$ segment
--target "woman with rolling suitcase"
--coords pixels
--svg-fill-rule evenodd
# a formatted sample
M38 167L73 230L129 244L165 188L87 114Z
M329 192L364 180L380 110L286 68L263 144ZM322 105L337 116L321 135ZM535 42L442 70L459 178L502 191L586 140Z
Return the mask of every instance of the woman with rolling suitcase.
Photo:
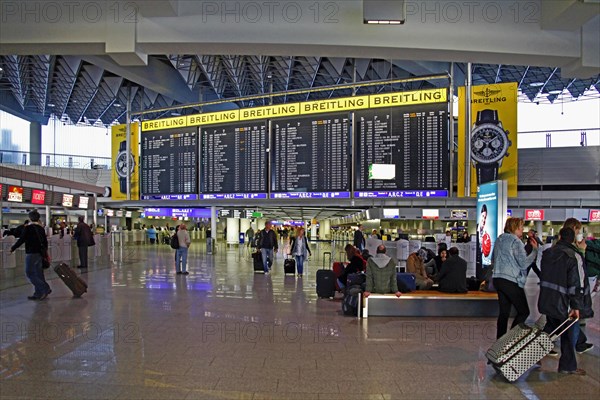
M310 255L312 255L309 247L308 242L305 236L305 229L301 227L297 231L297 235L291 239L290 250L290 254L294 256L296 262L298 277L302 277L304 268L304 260Z

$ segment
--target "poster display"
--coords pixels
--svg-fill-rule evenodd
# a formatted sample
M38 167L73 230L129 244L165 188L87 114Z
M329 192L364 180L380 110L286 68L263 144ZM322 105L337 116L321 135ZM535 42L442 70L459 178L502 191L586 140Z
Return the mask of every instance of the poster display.
M477 185L497 180L506 180L508 185L508 196L517 197L517 175L518 171L517 144L517 82L508 83L472 86L471 105L472 112L470 125L471 129L470 148L466 149L466 121L464 117L458 119L458 197L476 196ZM459 87L459 115L463 117L466 113L465 100L465 87ZM470 193L465 193L465 170L468 166L471 170Z
M127 200L127 176L130 175L130 196L131 200L139 200L139 123L132 123L130 129L131 133L130 138L130 154L127 153L126 131L128 127L124 124L111 126L112 138L112 159L113 165L111 179L112 200Z
M476 211L477 215L476 241L476 271L479 278L483 277L485 269L492 267L492 257L494 245L498 236L503 232L507 212L506 205L507 207L506 181L495 181L480 185L477 189L478 194Z

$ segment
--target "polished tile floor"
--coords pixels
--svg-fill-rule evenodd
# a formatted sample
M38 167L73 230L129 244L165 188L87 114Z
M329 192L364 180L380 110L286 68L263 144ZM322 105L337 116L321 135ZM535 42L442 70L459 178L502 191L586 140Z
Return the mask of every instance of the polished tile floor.
M47 300L36 303L25 298L32 292L29 285L0 291L1 330L0 399L448 399L590 399L600 394L600 330L598 317L587 322L586 331L596 348L578 357L580 365L589 372L585 377L558 375L556 358L545 358L541 369L532 370L514 384L507 382L486 365L484 354L493 341L495 321L490 319L410 318L374 317L364 321L342 315L340 300L318 300L315 291L315 272L321 261L317 255L310 262L304 278L283 275L283 259L278 257L272 275L254 274L247 253L236 249L224 250L208 257L199 247L190 249L188 276L174 275L173 254L168 246L145 246L126 248L121 262L114 266L93 264L83 276L89 284L89 292L80 299L73 299L61 281L53 278L50 282L53 292Z

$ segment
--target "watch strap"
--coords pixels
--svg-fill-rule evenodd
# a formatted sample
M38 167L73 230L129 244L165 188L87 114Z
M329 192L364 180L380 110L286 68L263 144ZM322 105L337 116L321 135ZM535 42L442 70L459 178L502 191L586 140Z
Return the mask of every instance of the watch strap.
M121 152L126 151L126 146L127 148L126 143L127 145L126 141L121 141L119 145L119 152Z
M121 193L126 194L127 192L127 179L125 178L120 178L119 180L119 184Z
M489 182L497 180L499 164L498 162L489 164L477 163L476 166L477 181L478 185Z
M498 112L497 110L487 109L483 109L485 110L478 111L475 125L479 125L484 123L499 124Z

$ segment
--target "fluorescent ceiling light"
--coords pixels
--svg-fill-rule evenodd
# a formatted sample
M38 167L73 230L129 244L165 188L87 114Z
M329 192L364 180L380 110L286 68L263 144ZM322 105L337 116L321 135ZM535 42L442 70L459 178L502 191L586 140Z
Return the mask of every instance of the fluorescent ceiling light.
M376 24L395 25L404 24L406 13L405 0L399 0L391 1L389 0L363 0L363 22L367 24Z
M534 82L529 84L530 87L539 87L544 85L544 82Z

